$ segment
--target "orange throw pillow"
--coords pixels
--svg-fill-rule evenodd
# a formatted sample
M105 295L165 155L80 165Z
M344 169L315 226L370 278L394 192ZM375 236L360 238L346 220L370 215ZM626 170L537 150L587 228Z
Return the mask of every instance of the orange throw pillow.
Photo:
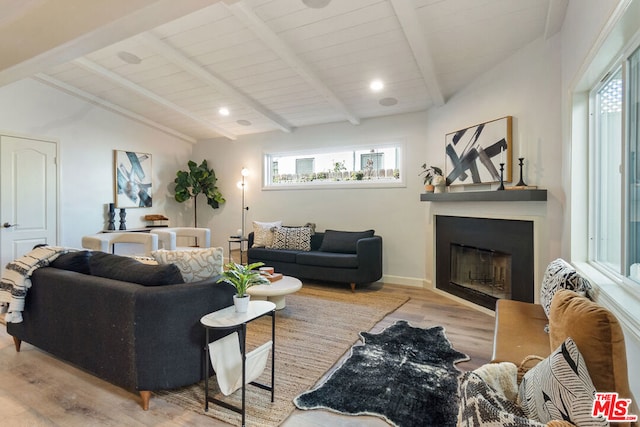
M618 392L621 397L632 398L629 385L625 344L622 329L616 317L607 309L570 290L560 290L553 296L549 317L550 343L551 349L555 349L569 337L573 339L584 358L588 370L596 390L600 392Z

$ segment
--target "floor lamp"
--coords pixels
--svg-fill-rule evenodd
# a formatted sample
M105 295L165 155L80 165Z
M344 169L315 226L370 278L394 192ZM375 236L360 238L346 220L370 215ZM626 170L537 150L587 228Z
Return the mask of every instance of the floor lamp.
M249 170L246 168L242 168L241 173L242 179L240 183L239 182L242 192L242 218L241 239L245 239L245 227L246 213L249 209L249 207L245 205L245 177L249 175Z

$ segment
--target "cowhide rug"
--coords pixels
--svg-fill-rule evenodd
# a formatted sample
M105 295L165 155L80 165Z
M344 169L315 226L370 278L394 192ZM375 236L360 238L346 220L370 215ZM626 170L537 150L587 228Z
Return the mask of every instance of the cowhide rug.
M424 329L410 326L407 321L399 321L378 334L363 332L359 333L363 343L352 346L351 354L338 369L327 378L325 382L295 398L294 403L299 409L326 409L346 415L375 415L398 427L423 426L436 426L440 427L455 426L458 408L457 379L461 373L453 364L462 361L469 360L468 356L453 349L441 326Z

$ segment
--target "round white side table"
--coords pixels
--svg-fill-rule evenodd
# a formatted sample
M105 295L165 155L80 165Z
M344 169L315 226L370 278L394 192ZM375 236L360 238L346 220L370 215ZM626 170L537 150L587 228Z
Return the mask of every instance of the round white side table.
M302 282L297 278L289 276L284 276L279 280L273 282L269 285L259 285L253 286L247 289L247 293L256 299L265 299L272 302L276 305L276 310L280 310L286 307L285 296L292 293L296 292L302 288Z

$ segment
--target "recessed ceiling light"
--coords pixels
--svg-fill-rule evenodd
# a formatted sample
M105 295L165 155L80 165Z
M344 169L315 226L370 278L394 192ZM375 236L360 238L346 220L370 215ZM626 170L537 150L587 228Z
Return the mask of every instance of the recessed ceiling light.
M237 122L236 123L243 126L250 126L252 123L248 120L240 119L242 120L237 120Z
M308 7L318 9L326 7L330 2L332 0L302 0L303 3Z
M377 92L381 91L384 87L384 85L383 81L379 79L372 80L369 86L372 91Z
M223 116L229 116L230 112L228 108L224 107L221 107L218 111L219 114Z
M135 65L141 63L141 58L134 54L129 52L123 51L117 52L117 56L126 63Z
M395 98L391 97L386 97L388 98L383 98L379 100L379 104L383 106L392 106L397 104L398 102L399 101Z

